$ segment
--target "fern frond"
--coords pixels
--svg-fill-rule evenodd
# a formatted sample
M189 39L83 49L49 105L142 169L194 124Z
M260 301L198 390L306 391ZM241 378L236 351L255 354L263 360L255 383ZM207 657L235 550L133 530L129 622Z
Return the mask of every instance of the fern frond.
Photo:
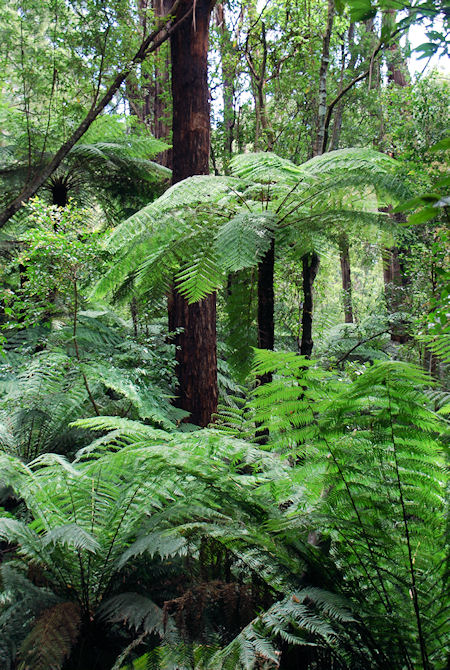
M261 212L249 213L244 211L223 224L217 232L216 245L219 261L224 270L230 272L236 272L256 265L269 249L272 235L272 231L275 226L275 220L272 212Z
M143 631L147 633L156 633L162 638L174 630L173 623L166 621L166 617L164 611L149 598L137 593L123 593L104 601L99 609L99 617L104 620L111 623L124 623L137 631Z
M62 602L43 612L22 644L19 651L19 670L26 670L31 667L37 670L60 670L63 666L65 660L69 657L71 650L79 635L81 624L80 610L77 604L70 602Z

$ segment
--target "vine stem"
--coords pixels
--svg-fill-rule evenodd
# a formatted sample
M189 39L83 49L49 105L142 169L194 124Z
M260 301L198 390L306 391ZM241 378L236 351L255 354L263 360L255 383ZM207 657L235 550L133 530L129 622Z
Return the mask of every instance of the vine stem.
M386 378L386 388L388 397L389 411L389 418L396 476L399 493L400 504L402 509L402 514L408 553L409 568L411 581L410 586L410 592L413 604L417 625L422 663L424 670L428 670L429 666L422 626L416 584L416 580L414 568L414 562L408 523L402 485L400 476L395 437L392 418L392 410L391 395L389 387L389 380Z
M97 406L92 394L85 374L81 367L81 360L77 338L77 326L78 304L78 297L77 282L75 277L73 282L74 292L74 308L73 331L73 341L77 360L79 364L85 387L90 401L94 409L96 416L101 416Z

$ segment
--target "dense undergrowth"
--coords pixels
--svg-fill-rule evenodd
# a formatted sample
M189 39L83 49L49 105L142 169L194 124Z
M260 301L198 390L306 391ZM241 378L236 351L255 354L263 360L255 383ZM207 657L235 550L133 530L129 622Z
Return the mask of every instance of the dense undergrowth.
M293 353L257 351L252 374L272 374L272 381L224 405L213 429L180 432L161 402L157 413L148 409L151 380L143 387L132 381L119 346L114 351L113 382L97 371L102 368L88 347L80 368L69 345L62 354L60 333L20 369L15 380L4 363L1 481L7 511L0 523L2 546L1 655L6 668L118 668L141 654L135 668L277 668L306 667L366 668L445 667L448 618L446 603L448 571L445 490L444 422L433 408L431 379L416 367L399 361L384 361L352 373L329 369ZM91 337L81 340L115 344L124 327L100 314L89 314ZM28 349L10 345L6 360L27 356ZM80 419L93 414L83 374L102 416ZM121 340L129 356L136 356L138 344Z
M444 670L449 658L447 471L448 331L438 299L432 304L421 332L400 345L391 336L414 328L413 317L402 304L395 312L384 307L353 324L332 323L314 359L298 355L290 328L277 327L277 351L258 349L254 274L271 245L279 267L273 278L288 311L296 307L286 275L305 255L335 245L337 232L363 228L365 237L391 236L396 223L379 207L405 193L393 160L370 150L352 149L317 157L300 167L271 153L235 157L228 177L198 176L181 182L108 233L100 232L98 211L79 207L70 198L64 208L35 199L27 214L14 220L3 242L8 260L2 319L4 338L0 374L0 576L0 660L5 670L233 669ZM163 318L166 292L173 280L191 302L219 289L219 383L222 402L210 428L199 430L175 404L174 333L168 333ZM417 348L428 352L432 374L423 371ZM21 239L11 254L11 236L20 231Z

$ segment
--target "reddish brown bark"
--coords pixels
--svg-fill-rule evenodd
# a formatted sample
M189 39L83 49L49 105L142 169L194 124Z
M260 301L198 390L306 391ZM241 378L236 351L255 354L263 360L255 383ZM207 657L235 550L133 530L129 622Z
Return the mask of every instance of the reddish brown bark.
M394 313L406 310L405 301L405 292L409 282L403 270L400 258L398 246L385 249L385 256L383 260L383 274L384 280L386 301L390 312ZM408 341L409 336L405 329L405 327L401 322L391 328L391 341L399 343L404 343Z
M210 13L215 3L208 0L182 0L178 12L182 15L194 4L193 18L183 24L171 40L173 121L173 184L193 175L209 173L210 130L209 105L209 94L207 82L207 61ZM176 338L176 352L178 387L178 406L190 413L190 422L200 426L207 426L217 409L218 393L217 382L216 329L216 294L211 294L200 302L190 305L175 289L169 299L169 327L171 331L180 328L184 329Z
M168 98L170 87L170 55L168 49L166 44L155 51L153 61L153 69L145 69L141 74L140 84L135 75L128 78L126 82L126 94L130 107L131 114L136 115L140 121L149 128L154 137L170 142L170 120L171 112ZM139 15L139 23L145 39L148 31L148 17L149 7L152 7L154 17L157 22L163 17L169 15L173 4L173 0L137 0ZM172 150L168 149L154 157L157 162L171 169L172 157Z
M175 289L171 294L168 301L169 313L169 330L173 331L177 328L183 328L183 332L175 336L178 387L176 405L190 413L189 421L203 427L209 424L212 416L217 410L218 393L217 388L216 327L216 295L213 294L201 301L190 305Z
M409 75L407 65L400 49L399 39L394 39L388 47L386 53L386 61L388 72L388 81L391 82L400 87L406 87L409 83ZM395 22L396 9L389 9L385 11L388 19L394 26Z

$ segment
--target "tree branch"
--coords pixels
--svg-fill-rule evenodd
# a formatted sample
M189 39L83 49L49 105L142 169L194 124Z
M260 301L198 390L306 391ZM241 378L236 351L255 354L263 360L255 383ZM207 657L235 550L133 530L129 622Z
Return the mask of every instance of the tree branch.
M154 31L143 40L139 49L133 58L127 65L115 78L97 105L95 100L86 116L73 133L71 137L65 142L47 165L26 185L22 191L0 214L0 228L4 226L7 222L38 190L58 167L76 143L83 135L93 122L110 102L122 84L127 78L136 65L143 62L148 55L160 47L192 13L192 5L188 10L177 22L171 24L171 17L176 11L182 0L175 0L170 13L163 18Z
M362 345L384 334L390 333L390 329L385 329L365 339L360 341L349 350L340 358L336 361L336 366L338 365L348 358L349 355L356 349Z
M391 40L399 34L403 28L399 28L390 35L388 40L384 41L380 41L378 45L372 53L369 66L367 70L350 81L336 96L328 106L325 121L323 141L323 150L325 151L328 140L329 128L330 123L333 111L335 106L342 98L355 84L364 79L371 74L375 60L382 48L387 47Z

